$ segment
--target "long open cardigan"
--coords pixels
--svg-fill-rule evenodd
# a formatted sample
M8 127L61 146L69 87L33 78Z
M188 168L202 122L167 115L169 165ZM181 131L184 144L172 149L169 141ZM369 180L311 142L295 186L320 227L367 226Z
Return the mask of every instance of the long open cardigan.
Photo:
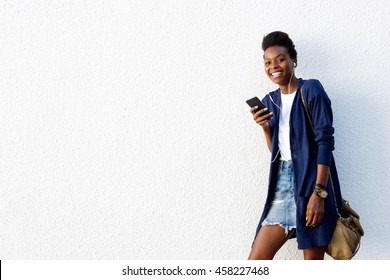
M335 164L332 152L334 148L334 129L332 125L333 119L330 100L319 80L304 80L300 79L296 95L292 106L290 118L290 144L295 180L295 191L294 195L297 209L296 216L297 227L293 237L297 237L298 249L304 249L326 245L330 242L335 226L337 218L337 214L332 187L332 182L334 188L338 206L341 213L341 192ZM277 177L278 159L273 160L279 156L278 137L279 119L281 103L281 93L279 89L268 94L264 97L263 102L273 114L273 118L269 123L272 134L272 152L269 178L268 193L262 215L256 231L256 237L266 216L274 196ZM317 174L317 164L322 164L330 167L330 174L327 185L328 196L325 200L325 211L322 223L315 227L306 227L306 210L308 201L313 192ZM301 99L302 93L314 126L314 133L311 126Z

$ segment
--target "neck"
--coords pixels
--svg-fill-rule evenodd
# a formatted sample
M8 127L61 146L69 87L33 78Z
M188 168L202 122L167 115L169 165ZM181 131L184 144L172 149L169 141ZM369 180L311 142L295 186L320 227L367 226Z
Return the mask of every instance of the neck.
M295 92L297 90L298 86L298 79L294 76L293 76L290 82L286 84L283 85L279 85L279 87L281 91L281 93L285 94L289 94Z

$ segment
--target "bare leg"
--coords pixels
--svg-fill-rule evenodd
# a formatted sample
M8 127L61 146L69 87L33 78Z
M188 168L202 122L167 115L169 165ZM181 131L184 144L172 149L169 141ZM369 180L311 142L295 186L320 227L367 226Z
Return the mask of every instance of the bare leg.
M248 260L269 260L273 259L278 250L284 245L289 238L293 231L293 230L289 231L287 235L285 233L285 229L277 225L265 225L267 226L262 226L255 240L250 253Z
M327 246L318 246L320 247L315 247L308 249L304 249L303 251L305 260L323 260L326 249Z

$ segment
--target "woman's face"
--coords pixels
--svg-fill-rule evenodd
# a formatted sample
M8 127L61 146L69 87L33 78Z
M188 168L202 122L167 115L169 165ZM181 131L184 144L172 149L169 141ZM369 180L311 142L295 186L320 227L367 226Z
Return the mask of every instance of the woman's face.
M291 76L295 73L293 72L294 66L294 62L297 62L291 58L286 47L280 46L271 46L265 50L264 55L264 63L265 71L268 76L275 84L282 85L286 85L289 83Z

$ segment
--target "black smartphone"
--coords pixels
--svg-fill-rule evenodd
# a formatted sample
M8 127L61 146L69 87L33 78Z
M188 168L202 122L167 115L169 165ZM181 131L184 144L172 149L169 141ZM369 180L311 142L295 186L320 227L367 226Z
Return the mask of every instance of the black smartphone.
M257 98L259 97L254 97L246 101L246 102L251 108L257 106L258 106L258 110L257 108L256 112L267 107ZM266 111L260 114L260 116L262 116L270 113L271 112L267 109Z

